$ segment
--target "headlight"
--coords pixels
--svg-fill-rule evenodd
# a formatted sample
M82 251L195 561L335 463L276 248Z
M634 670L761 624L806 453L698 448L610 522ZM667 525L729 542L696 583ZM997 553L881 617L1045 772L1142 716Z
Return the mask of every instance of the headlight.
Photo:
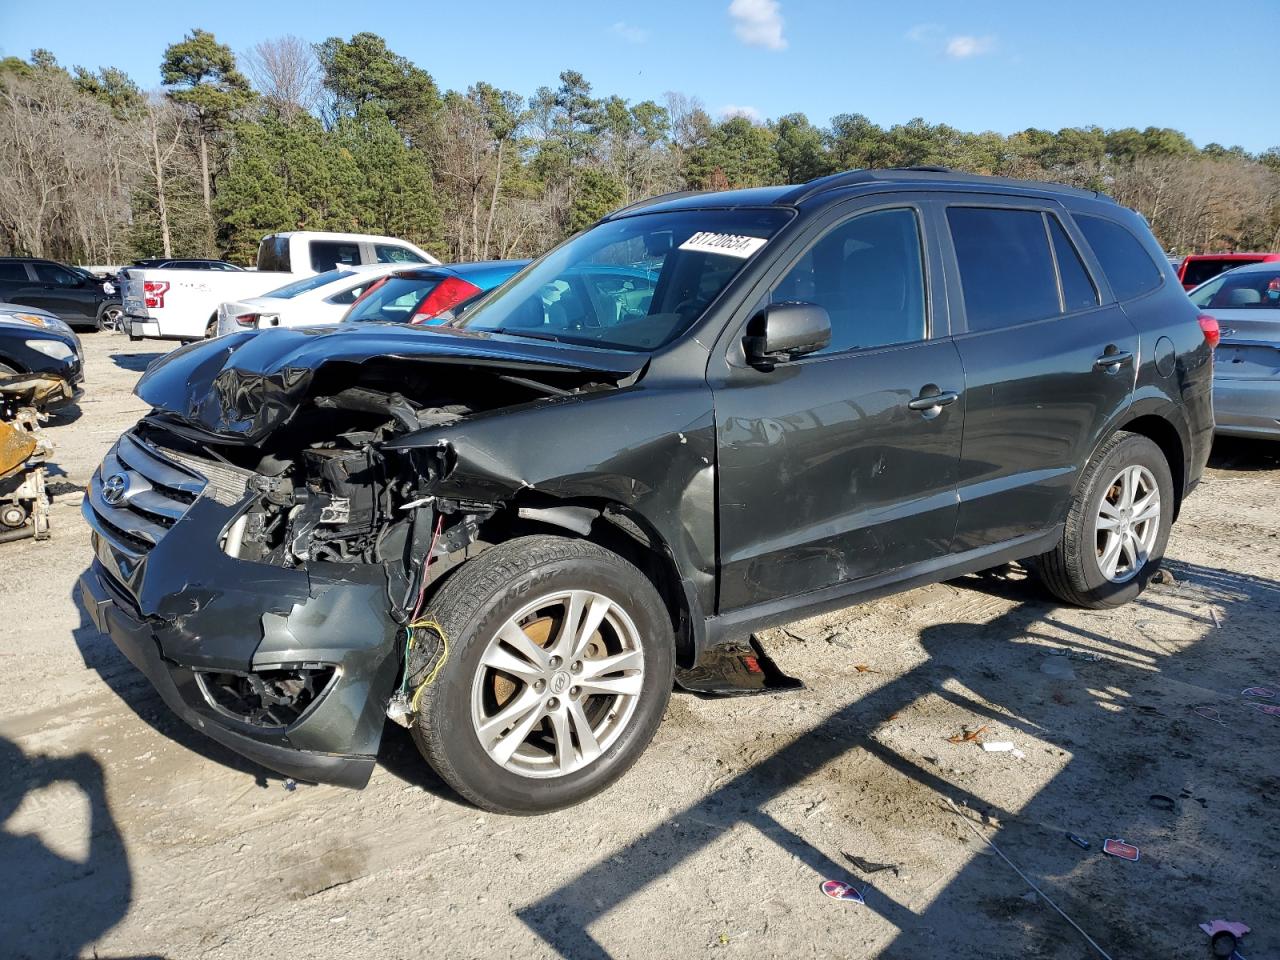
M73 347L61 341L53 340L26 340L25 345L30 348L52 358L59 360L70 359L75 353Z

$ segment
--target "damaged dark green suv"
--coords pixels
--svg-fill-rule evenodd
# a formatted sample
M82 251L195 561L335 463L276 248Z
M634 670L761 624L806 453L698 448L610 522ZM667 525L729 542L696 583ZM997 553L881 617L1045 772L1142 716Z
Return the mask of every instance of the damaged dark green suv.
M1054 186L917 169L841 174L804 185L662 198L622 210L552 251L442 328L374 325L236 333L176 350L147 371L137 392L153 409L110 450L84 502L97 556L81 581L86 608L186 721L245 755L293 777L361 786L369 779L387 716L410 726L428 762L465 797L492 810L536 813L584 800L620 776L650 741L674 684L723 693L760 686L759 664L738 645L752 630L918 584L1029 557L1058 598L1104 607L1134 598L1158 566L1182 499L1198 481L1210 446L1213 325L1190 304L1141 218L1099 195Z

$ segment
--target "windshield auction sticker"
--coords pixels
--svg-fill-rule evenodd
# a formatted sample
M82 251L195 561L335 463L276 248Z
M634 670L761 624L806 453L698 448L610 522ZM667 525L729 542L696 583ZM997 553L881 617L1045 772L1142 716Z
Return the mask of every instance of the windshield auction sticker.
M767 241L763 238L707 232L696 232L678 248L684 250L725 255L743 259L748 258L763 246Z

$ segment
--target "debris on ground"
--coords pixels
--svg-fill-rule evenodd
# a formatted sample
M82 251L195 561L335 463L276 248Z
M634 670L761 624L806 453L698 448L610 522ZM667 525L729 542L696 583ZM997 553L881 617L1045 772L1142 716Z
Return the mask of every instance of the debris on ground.
M1012 742L1006 741L987 741L980 744L982 748L985 752L1008 752L1018 759L1025 759L1025 753L1016 747Z
M1148 798L1148 806L1163 812L1172 812L1176 806L1174 799L1166 795L1154 794Z
M1210 937L1212 955L1216 957L1231 957L1235 955L1239 940L1249 933L1251 928L1242 922L1219 919L1200 924L1199 928Z
M283 782L283 786L286 791L293 792L297 787L297 782L292 778L288 778Z
M826 880L821 885L822 891L828 898L861 904L865 902L861 893L850 884L835 880Z
M1137 862L1140 857L1140 852L1138 847L1120 839L1108 839L1104 840L1103 852L1109 855L1132 862Z
M1257 712L1276 717L1280 717L1280 705L1268 704L1252 701L1245 704Z
M1220 711L1216 707L1210 706L1198 706L1193 708L1193 712L1203 718L1225 726L1225 721L1222 720Z
M899 864L879 863L842 850L842 855L859 870L867 874L872 874L892 869L897 876Z
M1280 695L1275 689L1269 687L1259 686L1251 686L1241 691L1241 696L1263 699L1273 699Z
M1069 648L1049 648L1046 652L1049 656L1064 657L1070 660L1086 662L1100 662L1103 658L1100 653Z
M1059 679L1075 679L1076 675L1069 662L1064 657L1052 655L1044 658L1040 666L1040 672Z
M1067 839L1078 846L1083 849L1090 849L1090 842L1076 834L1068 832L1066 836Z
M978 737L988 728L985 724L973 730L965 728L959 733L947 739L949 743L958 744L969 742L979 742Z

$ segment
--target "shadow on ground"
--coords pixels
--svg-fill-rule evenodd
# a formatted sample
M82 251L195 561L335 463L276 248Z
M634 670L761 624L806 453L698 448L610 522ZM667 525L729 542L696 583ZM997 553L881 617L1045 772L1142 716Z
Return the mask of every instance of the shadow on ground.
M125 917L133 898L132 876L126 847L107 800L102 767L88 752L57 758L25 754L16 744L0 736L0 912L0 953L16 958L77 957ZM39 834L11 826L29 796L38 807L40 791L67 787L80 790L88 801L87 852L82 859L51 848Z
M257 765L194 730L171 712L143 674L134 667L115 646L113 642L99 631L84 608L78 585L71 590L71 597L81 621L72 634L86 668L96 671L106 686L141 719L160 734L205 758L229 768L252 775L260 788L267 788L270 780L284 780L282 776Z
M145 372L148 367L157 360L167 354L163 352L150 352L146 353L117 353L110 355L114 364L123 369L140 373Z
M1237 616L1280 617L1280 587L1272 580L1170 562L1176 583L1148 591L1137 603L1151 609L1143 634L1185 631L1186 615L1167 606L1169 594L1191 595L1221 609L1221 627L1196 622L1202 638L1160 657L1109 635L1100 615L1098 631L1067 626L1031 579L974 575L954 584L961 591L995 592L1017 606L986 623L949 622L926 627L920 636L929 660L833 713L816 727L628 845L625 857L604 860L516 913L539 936L566 958L605 958L611 954L590 933L591 926L634 894L675 871L737 824L750 824L814 871L814 913L834 908L816 892L820 878L852 878L863 888L866 904L898 930L879 957L1015 958L1078 958L1094 955L1079 935L1043 904L1022 897L1028 887L995 856L975 856L979 844L945 803L947 797L968 808L972 821L1115 957L1202 955L1208 946L1195 924L1217 916L1264 918L1275 911L1264 883L1223 885L1211 866L1225 856L1239 858L1231 872L1260 879L1280 855L1280 840L1274 827L1241 837L1231 823L1274 824L1280 809L1280 778L1258 771L1243 809L1226 809L1214 783L1241 777L1237 756L1246 738L1263 750L1280 722L1228 703L1220 724L1192 712L1197 705L1216 702L1258 679L1247 674L1258 653L1232 628ZM864 750L883 764L876 778L901 778L900 786L917 792L918 828L971 841L960 871L917 912L897 900L889 885L859 874L836 849L821 849L782 824L766 809L771 801L821 768L848 758ZM1020 809L1000 809L941 776L944 769L898 753L877 739L877 730L887 719L905 712L926 693L944 697L978 717L1014 727L1071 757L1065 768ZM1052 680L1038 669L1045 655L1030 644L1049 639L1060 647L1062 630L1070 630L1072 647L1103 656L1097 663L1073 662L1076 680ZM1101 839L1120 836L1145 848L1139 864L1100 855ZM1073 702L1101 718L1092 738L1068 725ZM1129 905L1141 890L1148 905L1151 889L1160 889L1161 913L1154 917ZM1255 935L1247 953L1262 955L1279 941ZM1155 810L1148 802L1153 793L1176 798L1173 811ZM1081 850L1064 838L1068 831L1093 839L1090 851ZM856 830L850 829L847 849L856 850ZM995 714L980 699L1005 708Z

